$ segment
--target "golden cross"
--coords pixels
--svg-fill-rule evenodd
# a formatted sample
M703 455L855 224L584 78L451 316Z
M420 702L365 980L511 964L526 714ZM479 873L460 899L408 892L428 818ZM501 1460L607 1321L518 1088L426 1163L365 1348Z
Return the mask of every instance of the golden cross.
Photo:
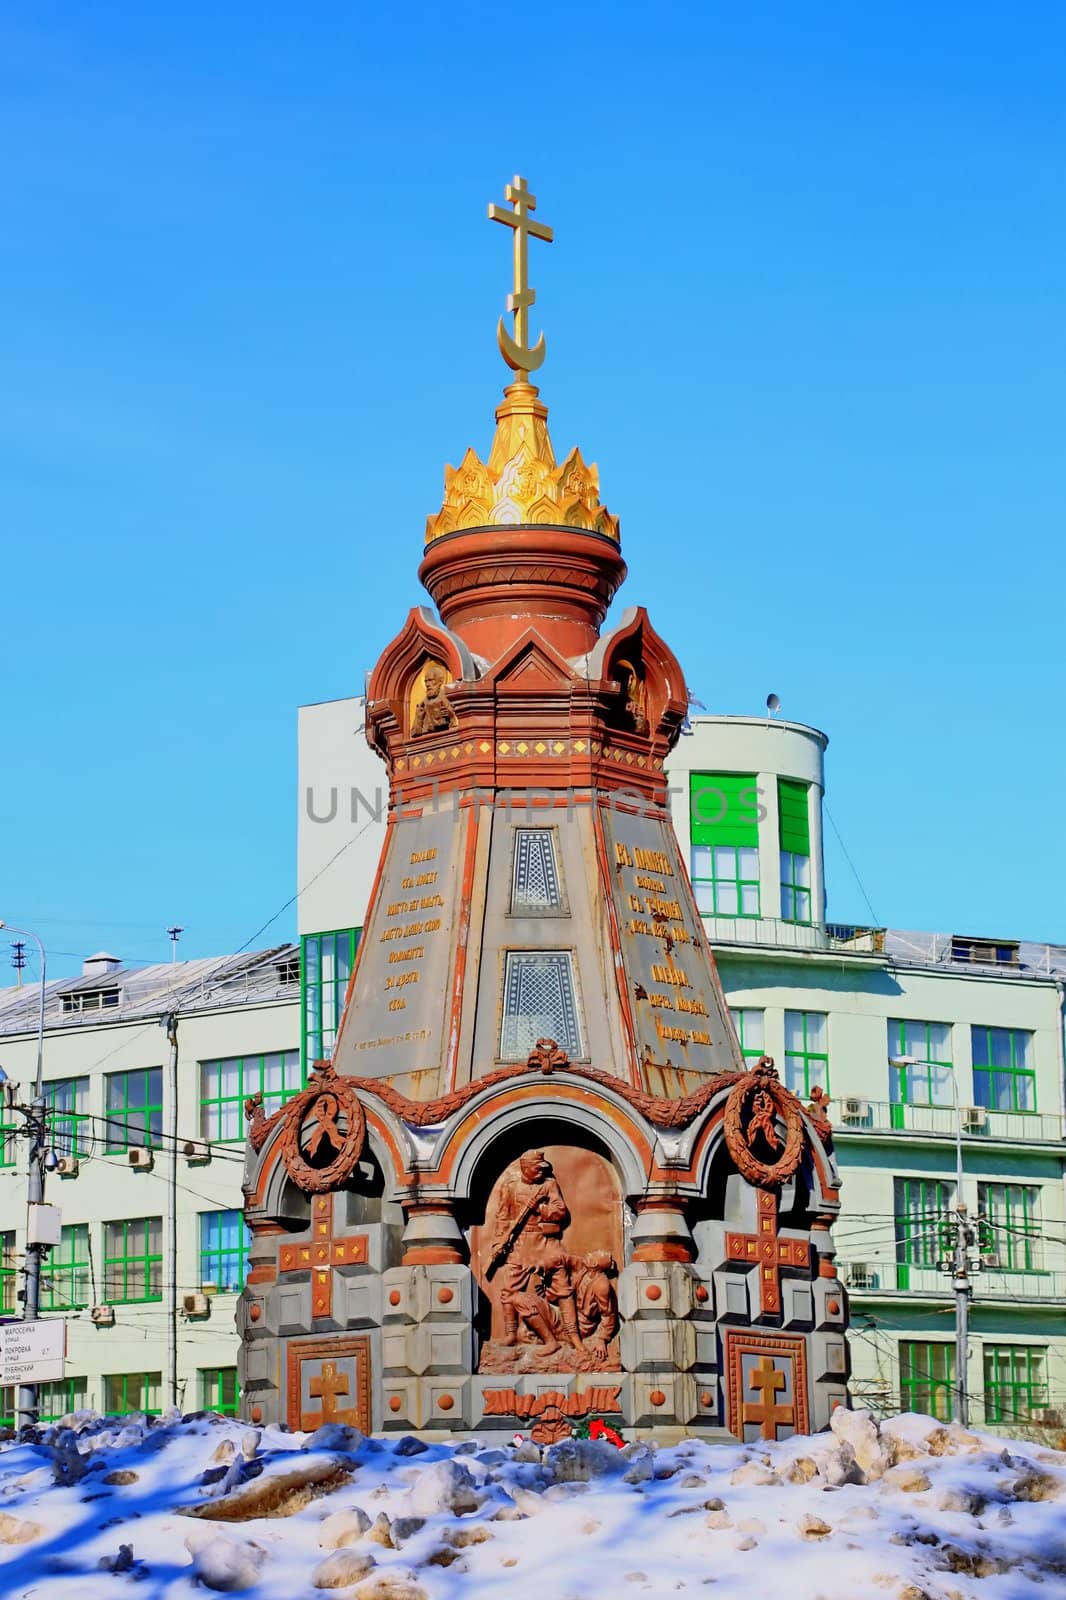
M488 217L513 229L514 290L507 296L507 310L514 313L514 337L510 337L501 316L497 334L500 350L507 364L515 371L529 373L540 366L546 353L543 332L534 347L529 347L528 310L536 301L536 292L528 286L528 239L530 235L550 243L554 239L551 227L532 219L531 213L536 209L536 197L529 192L523 177L516 175L512 183L505 186L505 199L513 204L513 211L492 202L488 207Z
M324 1361L322 1367L320 1376L310 1378L309 1389L310 1397L321 1399L321 1413L324 1420L333 1420L340 1415L336 1403L337 1398L348 1394L349 1382L347 1375L338 1372L334 1361Z
M761 1438L776 1441L778 1425L794 1425L795 1419L794 1407L785 1403L777 1404L775 1397L777 1392L785 1388L787 1381L785 1373L776 1368L772 1357L763 1356L748 1377L748 1387L760 1393L760 1403L743 1401L742 1406L742 1423L760 1423Z

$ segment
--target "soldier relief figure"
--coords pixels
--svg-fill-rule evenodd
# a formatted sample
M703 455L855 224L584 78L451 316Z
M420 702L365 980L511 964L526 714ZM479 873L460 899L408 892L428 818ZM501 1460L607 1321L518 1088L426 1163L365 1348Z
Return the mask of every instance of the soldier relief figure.
M571 1218L560 1184L542 1150L528 1151L504 1173L488 1238L486 1273L495 1310L495 1335L481 1351L481 1372L614 1370L620 1366L616 1339L619 1323L614 1283L618 1267L609 1250L596 1249L580 1255L568 1251L563 1237Z

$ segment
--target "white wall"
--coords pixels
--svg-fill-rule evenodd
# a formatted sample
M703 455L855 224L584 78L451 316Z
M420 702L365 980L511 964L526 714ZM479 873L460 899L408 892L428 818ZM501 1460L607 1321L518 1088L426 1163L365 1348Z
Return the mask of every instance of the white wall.
M300 707L298 715L297 924L300 935L362 926L383 843L389 784L384 764L367 743L364 733L365 698L357 697Z

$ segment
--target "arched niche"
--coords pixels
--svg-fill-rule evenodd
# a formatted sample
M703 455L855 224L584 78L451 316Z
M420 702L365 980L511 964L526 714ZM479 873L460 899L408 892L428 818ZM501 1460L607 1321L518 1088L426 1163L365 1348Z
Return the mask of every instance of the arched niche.
M608 1145L585 1128L547 1116L528 1117L519 1125L505 1127L483 1151L473 1174L469 1198L460 1209L459 1219L467 1236L472 1274L476 1285L475 1329L480 1349L499 1339L503 1330L499 1293L502 1271L491 1272L493 1246L507 1230L506 1214L500 1215L506 1189L522 1157L533 1151L542 1151L568 1210L557 1241L578 1275L589 1258L601 1255L611 1259L608 1275L612 1283L625 1262L628 1215L620 1169ZM536 1341L520 1326L519 1341L530 1348L520 1351L515 1371L591 1370L587 1364L575 1364L566 1349L555 1363L540 1363L536 1358Z

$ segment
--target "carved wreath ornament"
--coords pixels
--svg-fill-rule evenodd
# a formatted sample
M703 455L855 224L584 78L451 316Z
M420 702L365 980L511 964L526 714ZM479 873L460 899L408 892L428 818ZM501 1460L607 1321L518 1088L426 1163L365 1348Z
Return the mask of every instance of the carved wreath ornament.
M735 1083L727 1100L724 1115L724 1132L726 1143L737 1169L748 1182L760 1187L782 1185L799 1167L803 1154L804 1132L800 1106L794 1095L779 1082L772 1058L764 1056ZM755 1152L759 1148L774 1158L766 1161ZM778 1130L778 1121L784 1124L784 1140Z
M325 1193L347 1182L361 1157L366 1141L366 1117L351 1081L336 1074L329 1062L315 1062L310 1080L304 1089L268 1118L263 1115L261 1092L245 1101L245 1114L250 1119L249 1138L257 1154L279 1122L283 1124L279 1151L289 1175L299 1188L308 1193ZM323 1164L314 1164L319 1155L334 1151L333 1159Z

